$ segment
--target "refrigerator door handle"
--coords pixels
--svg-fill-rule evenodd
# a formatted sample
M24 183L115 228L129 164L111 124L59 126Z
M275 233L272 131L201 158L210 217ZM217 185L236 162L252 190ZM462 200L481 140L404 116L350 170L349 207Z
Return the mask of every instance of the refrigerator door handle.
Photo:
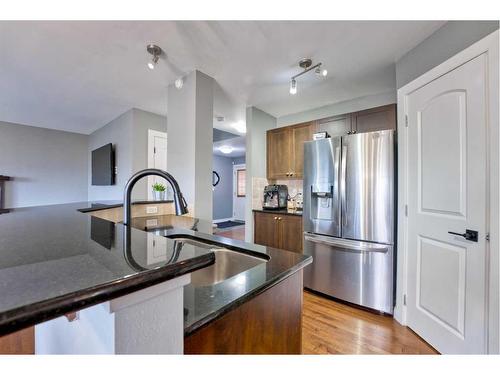
M347 190L346 182L347 154L347 146L342 143L342 148L341 171L341 208L342 222L344 227L347 223L347 206L346 208L347 202L346 196Z
M341 164L341 148L339 145L335 150L335 174L336 179L335 184L336 184L335 188L337 196L337 202L340 202L339 196L342 196L342 187L340 182L341 180L341 166L338 165ZM341 227L342 213L342 209L340 206L340 209L337 209L337 221Z
M327 245L350 250L358 252L368 252L387 253L391 245L380 244L370 243L352 240L348 240L340 238L333 238L325 236L317 235L309 233L304 233L304 240Z

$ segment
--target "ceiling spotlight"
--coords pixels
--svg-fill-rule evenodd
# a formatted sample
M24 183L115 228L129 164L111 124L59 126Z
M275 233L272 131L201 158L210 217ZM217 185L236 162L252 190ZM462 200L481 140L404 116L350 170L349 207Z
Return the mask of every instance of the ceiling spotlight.
M312 59L306 58L299 61L299 67L303 69L303 71L291 77L290 88L289 92L294 96L297 92L297 85L296 78L314 69L315 74L319 77L326 77L328 73L327 69L322 69L322 62L318 63L312 66Z
M147 51L152 57L151 61L149 61L147 65L149 69L153 70L157 64L159 60L159 58L163 51L162 50L159 46L153 44L149 44L148 46L147 44Z
M176 82L174 83L176 88L180 90L183 86L183 79L184 78L180 77L174 81Z
M219 151L220 151L225 154L228 154L232 152L233 151L233 147L232 147L228 145L224 145L220 147L219 146Z
M297 84L295 79L292 79L290 85L290 91L289 89L290 94L295 95L297 92Z
M319 65L315 70L315 74L319 77L326 77L328 73L329 72L325 69L321 69Z
M240 133L246 133L246 126L244 122L243 121L239 121L231 125Z

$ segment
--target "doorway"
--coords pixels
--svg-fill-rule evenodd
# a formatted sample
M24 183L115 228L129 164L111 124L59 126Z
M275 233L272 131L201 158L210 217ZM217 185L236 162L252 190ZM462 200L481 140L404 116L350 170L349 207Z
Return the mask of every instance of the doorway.
M148 129L148 168L153 168L167 171L167 133L150 129ZM160 183L166 186L166 199L171 199L171 188L164 178L156 176L148 176L148 186L147 191L148 200L154 200L152 186L156 183Z
M233 219L239 221L245 221L245 215L246 179L246 164L237 164L233 166Z

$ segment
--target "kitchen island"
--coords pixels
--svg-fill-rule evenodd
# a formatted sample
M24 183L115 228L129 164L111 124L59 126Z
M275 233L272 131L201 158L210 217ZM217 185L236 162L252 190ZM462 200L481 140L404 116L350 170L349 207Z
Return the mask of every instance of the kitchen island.
M58 321L71 326L71 313L88 311L98 305L108 314L119 314L125 309L122 317L113 322L114 333L123 341L119 346L116 341L112 344L115 353L120 346L128 353L164 353L149 345L154 342L161 346L159 334L150 340L141 331L154 335L158 329L166 342L172 333L165 323L172 314L161 315L168 303L160 297L180 288L182 294L180 314L187 352L259 352L259 348L268 352L297 352L297 344L290 348L268 337L274 328L287 331L291 326L279 322L288 322L295 325L295 342L300 342L300 319L302 284L302 268L312 261L309 257L180 228L175 225L143 225L149 223L168 222L164 215L153 218L135 218L130 227L92 216L92 211L84 213L76 211L90 205L85 202L80 203L18 209L0 218L0 334L6 334L35 324L36 337L46 338L51 332L47 324ZM198 342L208 342L206 337L232 338L238 329L237 322L241 327L240 334L252 342L249 346L236 342L201 347ZM136 308L132 311L126 311L129 306L138 306L156 299L157 305L152 309ZM287 301L295 300L294 314L284 310ZM276 305L267 303L272 290L274 298L283 295ZM239 314L255 318L236 322L235 317ZM119 321L127 322L122 335L118 334ZM251 327L257 320L266 323ZM288 297L293 288L295 299ZM136 330L138 336L131 334L128 330ZM217 279L221 271L224 277Z

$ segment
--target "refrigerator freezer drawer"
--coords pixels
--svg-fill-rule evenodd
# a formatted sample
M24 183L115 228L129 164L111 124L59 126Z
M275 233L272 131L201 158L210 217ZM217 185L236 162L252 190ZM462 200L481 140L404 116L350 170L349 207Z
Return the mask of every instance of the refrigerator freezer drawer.
M313 256L313 263L304 269L304 286L313 290L356 304L391 314L393 313L393 246L389 245L368 243L305 233L304 253Z

